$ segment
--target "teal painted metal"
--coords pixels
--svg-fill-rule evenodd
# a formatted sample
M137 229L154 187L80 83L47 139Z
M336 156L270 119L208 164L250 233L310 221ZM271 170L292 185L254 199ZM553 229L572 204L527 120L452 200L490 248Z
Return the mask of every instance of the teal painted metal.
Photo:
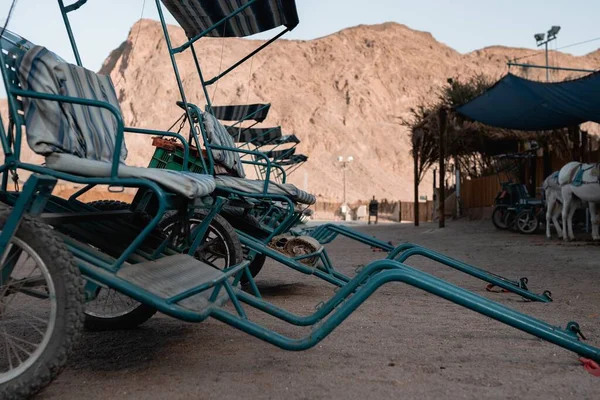
M14 121L20 121L15 100L17 96L35 98L66 103L70 103L103 108L112 113L117 122L116 150L113 156L113 161L110 178L85 178L50 170L50 169L20 162L18 158L19 154L15 150L15 157L6 159L3 167L16 169L20 168L52 176L69 181L89 185L80 194L95 184L104 184L127 187L146 187L155 193L158 204L158 213L142 231L140 235L134 239L129 246L110 268L116 271L129 258L134 254L141 244L157 226L166 209L166 200L164 192L154 183L140 179L124 179L118 178L118 169L120 162L120 154L125 128L119 111L110 104L99 101L22 90L17 86L8 81L4 67L2 73L4 82L7 86L7 91L11 100L11 111L15 116ZM127 131L134 133L170 136L183 140L185 153L189 153L186 142L177 134L131 128ZM17 132L17 138L14 144L17 151L21 130L19 126L12 126ZM4 56L2 56L3 66L7 65L4 61ZM2 132L5 138L6 133ZM41 204L39 208L43 208Z
M216 76L205 82L205 85L210 86L218 81L248 60L261 51L273 43L277 40L284 35L290 31L286 27L286 29L282 31L246 56L224 71Z
M182 300L185 296L164 300L128 283L107 271L86 263L80 263L80 268L84 275L116 289L137 300L155 307L163 313L191 322L203 321L210 316L267 342L287 350L304 350L314 346L327 336L380 287L389 282L402 282L440 297L572 351L580 355L596 360L600 360L600 349L581 343L575 331L579 326L570 323L568 330L556 327L518 312L424 273L392 260L380 260L370 264L350 283L344 287L312 315L303 317L295 315L248 294L233 288L226 279L205 284L185 293L188 297L206 290L220 290L219 285L224 285L231 297L236 299L236 315L214 306L200 312L195 312L177 305L176 302ZM251 321L241 307L242 302L294 325L314 325L311 334L301 339L293 339L282 336ZM228 277L234 275L247 265L235 267Z
M188 253L191 256L195 256L194 255L201 244L201 242L205 237L210 225L217 214L221 211L223 206L225 202L225 199L221 197L217 197L216 201L210 209L208 214L198 226L194 230L192 237L193 241L190 249Z
M164 313L184 320L196 322L212 317L263 340L287 350L303 350L314 346L327 336L380 287L389 282L402 282L438 296L592 359L600 362L600 349L578 342L579 326L575 323L569 323L566 330L525 315L410 267L393 259L387 259L374 262L365 267L355 278L347 281L341 280L323 248L312 254L291 259L269 248L246 235L242 239L251 252L266 255L301 273L315 275L342 288L311 316L299 316L277 307L255 296L242 292L234 286L243 274L250 280L252 292L260 294L248 270L248 261L228 269L222 277L203 284L167 299L161 298L118 277L115 273L121 264L135 254L124 255L113 261L102 254L86 249L84 245L67 238L67 244L78 260L78 265L84 276L98 283L115 289ZM287 338L251 321L242 304L246 304L292 324L301 326L316 325L310 335L299 339ZM133 187L146 187L156 192L159 203L157 215L130 246L134 252L141 248L143 240L157 224L167 207L167 195L156 185L141 180L117 178L116 173L109 179L88 179L75 177L74 183L78 181L90 186L104 182L128 184ZM325 241L333 240L339 234L388 251L399 257L414 255L415 247L406 247L402 253L386 243L343 227L326 226L312 231L315 236ZM232 313L215 305L198 312L179 306L178 302L208 290L212 291L209 299L214 301L221 290L225 290L233 302L236 313ZM232 190L228 192L238 196L279 201L289 206L284 221L272 231L286 231L297 216L293 203L287 197L268 195L266 185L263 193L250 195ZM18 219L25 211L24 203L34 204L33 192L26 192L17 197L17 210L11 218ZM305 265L299 261L317 255L323 264L322 270ZM449 264L477 273L482 270L472 270L450 259L437 257L435 253L427 252L427 256L434 256ZM43 171L48 169L14 161L9 165L29 168L33 171ZM55 177L73 177L70 175L53 172ZM190 112L184 97L184 105L189 118ZM28 189L35 183L27 181ZM44 204L40 201L37 212ZM220 146L213 148L230 149Z
M10 249L8 245L17 231L24 216L36 202L40 198L43 200L37 204L46 202L49 194L56 184L57 180L50 177L44 176L32 175L24 186L23 191L24 195L14 206L0 234L0 268L1 268L0 281L5 283L9 279L17 260L7 263L6 262L9 258ZM39 196L37 192L41 192Z
M526 278L522 278L518 281L513 281L472 266L426 248L412 244L407 243L399 246L387 256L389 259L393 259L403 263L408 259L415 256L421 256L463 272L501 288L508 290L525 298L531 300L543 302L552 302L549 291L546 291L540 295L534 293L528 290L526 284Z
M195 64L200 80L207 104L206 108L208 112L212 109L212 105L205 80L200 66L199 60L196 53L194 45L192 43L191 50Z
M286 171L280 166L276 164L272 163L271 163L270 167L272 171L274 169L278 170L278 172L282 177L282 182L280 183L285 183L287 176ZM242 164L260 166L267 168L267 164L262 162L254 161L242 160Z
M406 243L394 247L389 244L347 228L343 226L331 224L324 224L307 233L312 237L316 239L322 244L330 243L340 234L344 236L382 250L388 253L387 258L395 260L403 263L410 258L416 256L421 256L429 259L489 283L507 290L529 300L544 302L551 302L550 292L546 291L541 294L537 294L530 291L525 284L526 278L516 281L508 279L454 259L429 249L414 244ZM338 278L348 282L351 278L335 270L334 275ZM330 260L326 260L324 264L331 264Z
M76 61L78 66L83 66L76 42L73 34L71 25L68 17L68 13L74 11L78 9L87 3L87 0L79 0L65 8L63 0L58 0L59 6L63 20L69 39Z
M11 86L7 89L11 95L46 100L96 107L102 108L108 110L112 114L116 121L117 125L117 129L115 141L115 150L111 170L111 177L115 179L118 175L118 168L120 164L121 148L124 138L124 123L120 112L112 105L108 103L96 100L92 100L44 93L22 90Z
M176 133L154 130L137 128L127 127L123 131L130 133L134 133L139 134L160 136L171 137L178 139L182 144L183 148L183 152L182 171L188 171L189 153L189 146L188 141L186 141L184 137Z
M164 16L160 0L155 0L159 17L163 31L169 54L179 90L184 106L184 111L189 122L190 121L194 121L188 105L182 81L176 60L166 22ZM201 148L198 143L197 138L194 134L192 123L190 123L190 139L195 138L196 144L198 149ZM212 174L212 171L208 172Z
M57 181L55 178L33 174L24 185L23 190L23 196L20 196L13 208L11 213L6 222L0 234L0 259L4 259L5 252L8 244L16 232L25 213L29 212L32 205L38 197L37 192L42 191L42 202L47 201L48 193L52 191Z
M215 310L211 316L287 350L302 350L312 347L331 332L367 298L378 288L387 282L403 282L438 296L509 325L589 358L596 359L600 358L600 349L578 342L576 333L552 326L543 322L516 312L482 297L396 262L389 260L382 260L369 265L365 272L373 276L367 281L354 283L359 290L347 300L335 299L343 304L326 320L315 329L309 336L299 340L293 340L271 335L259 326L234 318L223 310ZM275 308L262 307L269 310L271 315L277 314L282 317L296 322L296 316L286 315ZM321 311L316 311L323 313L329 310Z

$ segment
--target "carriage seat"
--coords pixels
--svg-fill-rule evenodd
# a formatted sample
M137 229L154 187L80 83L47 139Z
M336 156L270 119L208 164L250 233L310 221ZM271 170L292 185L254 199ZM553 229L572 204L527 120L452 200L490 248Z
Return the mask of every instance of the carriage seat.
M27 98L23 98L28 143L34 152L46 157L46 166L54 170L85 177L110 178L113 156L116 147L117 121L113 114L104 108L53 101ZM18 62L17 71L21 87L25 90L99 101L111 104L121 113L115 90L109 76L97 74L82 67L70 64L42 46L32 46ZM216 186L212 176L194 173L126 166L127 150L124 139L120 151L120 164L118 174L119 178L138 178L152 181L173 192L191 199L205 196L213 192Z
M223 175L217 175L215 178L217 188L221 187L231 189L250 194L262 193L265 185L265 181L259 180L253 180ZM268 189L268 193L272 195L281 195L289 198L295 203L299 203L309 205L313 205L316 201L316 197L313 195L299 189L294 185L290 184L281 184L273 182L269 182Z
M215 175L217 187L221 187L236 190L250 194L262 193L265 185L265 181L245 179L245 175L242 163L238 152L219 149L210 149L215 161L223 164L230 170L235 172L231 175ZM222 146L235 149L235 145L230 134L217 118L205 111L202 115L202 119L207 138L210 144ZM315 196L299 189L295 186L291 184L280 184L273 182L269 182L268 189L268 193L272 195L280 195L288 197L296 203L311 205L316 202Z

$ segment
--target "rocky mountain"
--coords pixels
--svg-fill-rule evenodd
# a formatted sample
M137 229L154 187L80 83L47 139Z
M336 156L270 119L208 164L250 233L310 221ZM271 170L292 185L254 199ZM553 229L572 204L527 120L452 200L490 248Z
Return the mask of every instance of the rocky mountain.
M507 60L531 54L532 50L496 46L462 54L439 42L429 33L416 31L395 22L380 25L349 28L326 37L308 41L280 40L209 89L214 105L271 102L273 107L265 126L281 125L286 133L296 133L302 140L298 152L309 155L310 161L290 177L290 181L326 200L339 201L342 197L342 173L337 157L352 155L354 159L347 171L348 201L372 197L406 200L412 199L412 160L409 154L408 133L399 123L399 117L407 117L409 109L424 99L435 100L440 86L449 78L483 73L498 78L507 73ZM142 20L133 26L126 41L109 55L100 72L112 76L128 125L166 130L182 113L175 103L179 95L159 22ZM196 50L207 77L213 76L258 46L261 42L242 39L207 39L199 40ZM181 72L190 102L203 106L205 101L191 55L178 55ZM600 50L582 57L559 53L551 53L553 63L563 66L595 69L600 67ZM153 151L149 137L127 136L130 164L146 165ZM170 30L175 45L186 40L183 31L174 25ZM519 68L518 74L540 79L545 71ZM543 64L543 55L525 59L532 64ZM426 180L421 190L426 194L431 192L431 180ZM568 77L563 74L552 79Z

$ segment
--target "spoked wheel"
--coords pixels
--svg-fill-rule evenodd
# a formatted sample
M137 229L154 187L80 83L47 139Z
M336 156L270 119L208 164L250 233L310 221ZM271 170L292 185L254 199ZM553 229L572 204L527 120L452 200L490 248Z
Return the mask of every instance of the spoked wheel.
M516 221L515 223L520 233L527 234L532 234L536 232L540 224L539 219L534 211L528 210L530 211L523 211L519 213L516 217Z
M96 292L96 297L85 304L85 328L93 331L134 329L148 320L156 313L156 309L141 303L111 288L105 287L99 287ZM132 206L125 202L107 200L87 203L100 211L109 211L126 210ZM150 217L146 215L141 215L142 222L147 223ZM127 220L128 223L134 222Z
M49 384L62 370L73 347L80 335L83 324L83 308L84 296L83 283L72 255L50 227L38 221L25 217L15 235L9 243L0 265L0 399L28 398ZM0 215L0 227L4 227L9 212Z
M133 329L144 323L148 320L156 313L156 309L141 303L111 288L105 287L99 287L96 297L85 304L85 328L92 331L117 330L124 330Z
M505 224L505 220L507 209L506 207L502 207L496 206L494 209L492 216L492 222L497 229L505 230L509 227Z
M199 260L213 267L221 270L232 266L240 262L243 258L241 243L237 234L232 226L220 215L216 215L210 224L207 231L194 255ZM187 252L192 244L193 239L189 236L192 231L202 223L208 214L208 210L197 210L190 218L186 219L187 227L183 226L180 216L176 214L169 216L161 222L160 227L163 233L171 240L171 244L181 252Z
M223 214L228 222L238 230L243 232L248 235L261 241L269 235L269 233L265 231L256 217L248 213L229 207L224 207ZM256 277L263 267L266 261L266 256L262 254L256 254L248 266L249 271L252 277ZM249 250L247 247L243 246L243 250L244 258L248 259ZM248 280L244 277L241 282L246 284Z

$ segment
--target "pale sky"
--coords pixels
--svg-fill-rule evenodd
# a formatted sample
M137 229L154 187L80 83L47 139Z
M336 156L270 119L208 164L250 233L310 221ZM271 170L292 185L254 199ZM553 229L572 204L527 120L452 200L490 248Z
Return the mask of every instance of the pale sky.
M551 47L560 47L583 41L600 37L600 0L419 0L296 0L300 17L300 25L286 37L292 39L312 39L330 34L344 28L361 24L373 24L391 21L399 22L415 29L431 32L436 39L464 53L490 45L502 45L535 49L534 34L547 31L553 24L563 26L558 39ZM110 52L126 39L129 29L140 17L144 0L89 0L87 5L72 14L72 22L85 66L96 71ZM56 0L19 0L8 28L35 43L46 46L65 58L73 60ZM564 50L580 56L600 48L600 39L589 44L570 48ZM146 0L144 18L157 18L155 0ZM12 0L0 0L0 20L3 24ZM64 0L68 5L75 0Z

